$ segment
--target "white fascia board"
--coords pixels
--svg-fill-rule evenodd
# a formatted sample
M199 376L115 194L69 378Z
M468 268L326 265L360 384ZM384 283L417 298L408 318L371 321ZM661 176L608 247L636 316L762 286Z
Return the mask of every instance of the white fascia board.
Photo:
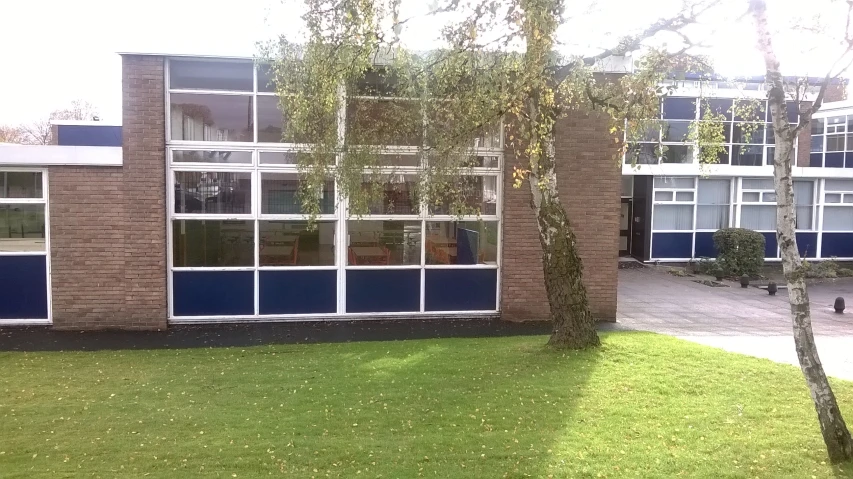
M110 121L90 120L50 120L50 125L58 125L81 126L107 126L111 127L122 126L121 123L109 122Z
M743 166L721 165L706 165L700 166L696 164L659 164L655 165L623 165L622 175L645 175L671 177L680 176L725 177L773 177L773 170L772 166ZM792 172L793 177L810 178L853 178L853 169L841 168L793 167Z
M0 144L0 165L31 166L47 166L56 165L79 166L123 166L123 147L85 146L32 145Z

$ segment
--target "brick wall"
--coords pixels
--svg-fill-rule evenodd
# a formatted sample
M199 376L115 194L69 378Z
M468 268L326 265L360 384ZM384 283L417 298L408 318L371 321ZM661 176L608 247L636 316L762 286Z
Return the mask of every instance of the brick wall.
M65 329L158 329L166 327L167 308L166 287L164 72L162 57L124 56L123 61L123 167L49 167L53 322L56 328Z
M575 112L558 122L556 147L558 182L561 201L566 208L577 237L579 250L584 264L584 278L592 312L597 320L614 321L616 314L616 304L621 174L618 162L614 157L616 147L610 134L607 120L596 114ZM502 281L502 317L511 320L549 320L549 307L546 296L542 268L541 250L534 213L530 206L530 192L526 184L520 189L513 189L512 166L517 163L509 150L506 156L504 187Z

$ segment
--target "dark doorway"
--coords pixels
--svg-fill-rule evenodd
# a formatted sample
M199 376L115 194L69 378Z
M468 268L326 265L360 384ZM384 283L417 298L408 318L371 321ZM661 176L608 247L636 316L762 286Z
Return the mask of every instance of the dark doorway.
M620 221L619 254L621 256L629 256L631 252L633 213L633 202L632 198L621 198Z

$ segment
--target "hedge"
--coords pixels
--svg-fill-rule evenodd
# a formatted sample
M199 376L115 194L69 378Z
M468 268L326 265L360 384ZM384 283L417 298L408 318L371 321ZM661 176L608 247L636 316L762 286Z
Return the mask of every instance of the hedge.
M726 276L741 276L745 274L751 277L758 277L764 263L765 245L765 239L762 234L749 229L737 228L724 228L714 233L713 238L716 249L718 253L717 262Z

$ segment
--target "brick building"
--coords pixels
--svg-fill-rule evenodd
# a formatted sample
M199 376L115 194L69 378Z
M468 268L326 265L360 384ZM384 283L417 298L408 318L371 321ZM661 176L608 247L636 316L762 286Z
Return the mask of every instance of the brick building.
M186 322L447 317L498 317L509 320L546 320L549 313L541 266L541 251L528 189L512 189L512 150L505 148L500 127L471 140L479 163L463 177L476 193L470 200L482 215L459 218L415 195L420 154L419 145L403 138L386 146L391 166L383 200L360 219L350 217L333 181L324 186L316 228L309 228L295 195L299 184L294 156L300 145L282 141L283 119L265 71L249 59L123 54L123 125L66 121L54 126L52 146L0 145L0 285L0 324L43 324L62 329L159 329ZM575 112L558 122L557 158L561 197L576 231L593 315L601 321L615 320L618 256L631 256L644 261L683 261L714 255L711 236L717 228L740 225L766 233L768 260L777 259L772 186L772 135L765 115L747 139L730 113L733 99L766 96L759 79L739 83L684 81L662 102L661 129L633 146L620 169L606 119L594 113ZM801 134L795 171L800 248L807 258L853 257L853 103L826 104L811 128ZM699 167L695 146L686 135L689 123L701 120L704 107L727 115L726 153L718 165ZM348 103L376 100L354 92ZM355 126L345 114L344 134ZM668 145L662 156L654 145Z
M403 140L387 148L395 159L394 177L384 189L388 199L360 219L349 218L332 181L325 188L316 230L309 228L295 198L298 182L294 153L299 146L282 141L282 116L264 70L247 59L124 54L123 61L123 121L121 127L94 122L63 122L54 126L52 146L0 145L0 269L11 274L0 275L0 324L50 324L59 329L161 329L184 322L409 317L499 317L514 320L548 319L538 236L527 189L513 189L500 127L472 140L481 163L465 175L477 193L472 201L482 215L458 218L413 196L419 161L418 147ZM561 120L557 154L563 197L577 230L593 312L602 321L616 318L616 278L620 173L604 120L595 116L577 115Z

